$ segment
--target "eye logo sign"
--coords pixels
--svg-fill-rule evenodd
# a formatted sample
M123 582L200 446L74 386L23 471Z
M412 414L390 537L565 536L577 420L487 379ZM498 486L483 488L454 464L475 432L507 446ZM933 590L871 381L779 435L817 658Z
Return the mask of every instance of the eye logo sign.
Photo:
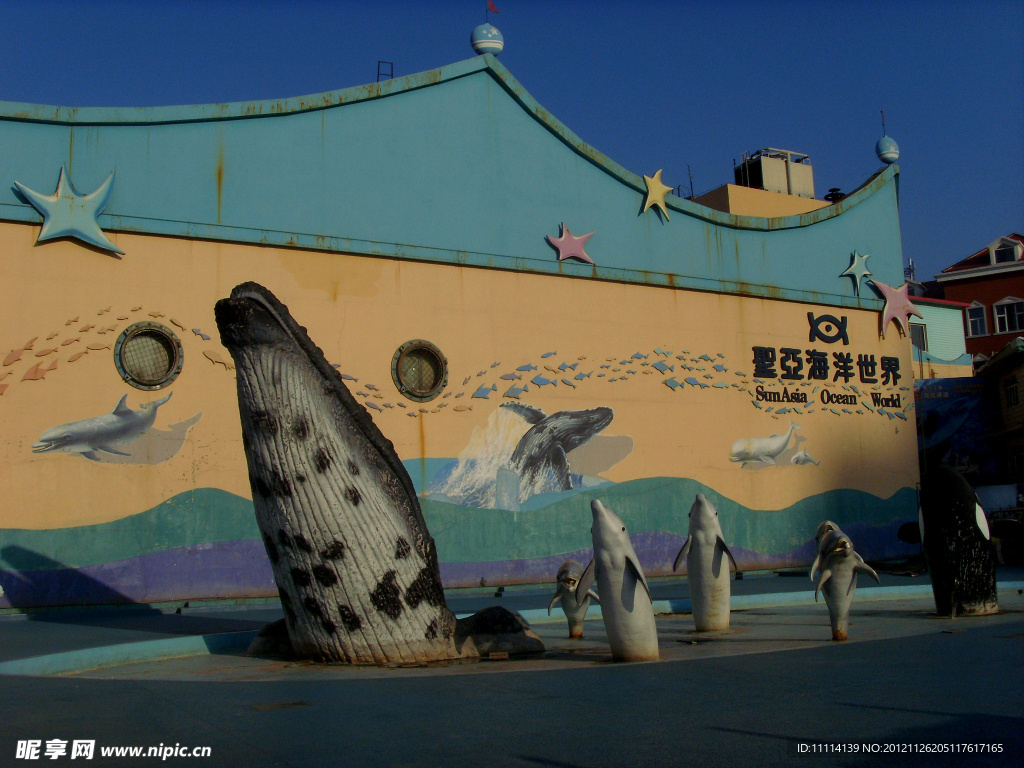
M812 312L807 312L810 329L808 341L813 342L817 340L830 344L842 341L844 345L849 345L849 340L847 330L848 317L837 318L832 315L821 315L816 318Z

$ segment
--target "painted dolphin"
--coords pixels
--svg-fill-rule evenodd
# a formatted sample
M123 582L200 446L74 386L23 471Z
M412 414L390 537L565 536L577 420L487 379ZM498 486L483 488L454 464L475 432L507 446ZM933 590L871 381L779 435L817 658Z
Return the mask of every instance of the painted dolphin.
M674 562L673 570L677 572L685 558L696 631L725 630L729 628L731 587L729 569L725 561L726 556L734 569L738 570L735 560L724 540L717 511L703 494L698 493L689 513L689 527L688 536Z
M801 465L812 464L816 466L820 465L820 461L816 460L808 454L805 448L801 448L791 459L791 463L795 465Z
M602 614L613 658L617 661L634 661L657 660L659 656L657 633L649 587L623 521L611 510L595 499L591 503L593 519L592 532L594 556L584 572L576 589L576 604L581 605L596 578L602 601Z
M598 595L591 590L587 590L584 599L580 604L576 602L576 590L584 569L580 563L574 560L566 560L559 568L556 578L556 592L548 607L548 616L556 604L560 603L563 611L568 621L569 633L570 638L582 638L583 632L584 620L591 601L600 602Z
M794 431L800 427L791 420L789 430L783 435L774 434L765 438L744 438L737 440L731 447L730 462L742 462L743 467L752 462L761 462L771 465L776 465L776 458L782 454L787 448Z
M556 488L563 491L572 489L572 485L567 454L587 442L611 423L614 414L612 409L605 407L576 411L564 411L548 416L542 411L529 405L518 403L503 403L501 407L512 410L533 425L520 440L510 459L510 467L520 475L522 487L531 487L540 476L550 471L554 475Z
M235 360L242 432L256 516L285 611L288 634L295 652L306 658L357 663L417 662L457 657L454 616L445 604L434 541L430 536L411 480L390 442L381 434L364 408L355 401L339 375L275 296L262 286L248 282L238 286L214 308L222 342Z
M848 638L849 613L857 583L857 572L864 572L880 583L877 573L854 552L852 541L841 530L833 530L825 534L821 541L820 549L823 553L822 560L822 574L814 592L816 602L819 589L823 593L829 612L833 641L843 641Z
M158 408L169 400L172 393L168 393L166 397L151 403L142 404L140 410L131 410L126 403L127 395L122 396L111 413L100 416L64 424L46 430L32 446L33 453L56 452L77 453L90 460L98 461L97 452L123 456L131 455L115 449L116 447L136 439L148 431L155 421Z

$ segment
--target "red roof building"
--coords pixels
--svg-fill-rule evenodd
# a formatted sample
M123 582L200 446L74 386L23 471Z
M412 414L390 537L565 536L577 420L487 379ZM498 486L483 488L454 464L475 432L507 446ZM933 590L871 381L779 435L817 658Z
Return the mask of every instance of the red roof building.
M1024 236L1014 233L999 238L981 250L945 269L935 277L942 288L946 299L967 304L964 310L964 325L967 350L977 362L988 359L1016 337L1024 334Z

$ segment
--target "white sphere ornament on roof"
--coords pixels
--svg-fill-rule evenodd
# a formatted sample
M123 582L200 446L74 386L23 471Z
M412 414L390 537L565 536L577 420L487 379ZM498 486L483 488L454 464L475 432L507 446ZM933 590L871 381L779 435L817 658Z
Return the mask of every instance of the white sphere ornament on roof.
M498 29L489 23L483 23L475 28L471 35L471 44L475 52L480 55L486 54L499 55L503 49L504 45L503 37Z
M885 164L892 164L899 158L899 147L895 140L884 134L876 144L875 150L878 158Z

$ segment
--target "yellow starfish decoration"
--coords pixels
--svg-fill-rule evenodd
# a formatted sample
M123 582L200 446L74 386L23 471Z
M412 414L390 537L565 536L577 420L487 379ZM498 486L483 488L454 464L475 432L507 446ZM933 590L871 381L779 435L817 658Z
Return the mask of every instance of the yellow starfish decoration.
M667 220L669 220L669 216L665 200L665 195L673 189L662 182L661 175L663 169L659 169L653 176L643 176L647 188L647 192L642 213L653 207L659 208Z

